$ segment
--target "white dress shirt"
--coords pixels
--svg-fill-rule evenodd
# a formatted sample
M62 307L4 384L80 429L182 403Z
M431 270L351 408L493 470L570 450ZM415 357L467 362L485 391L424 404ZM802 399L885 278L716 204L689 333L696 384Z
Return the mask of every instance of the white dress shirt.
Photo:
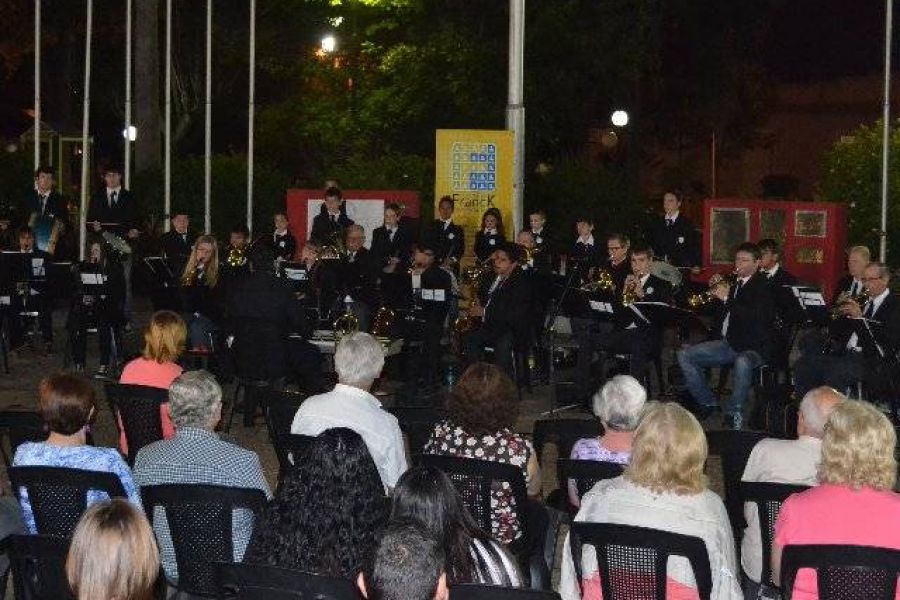
M788 440L767 438L760 441L753 448L742 476L742 481L780 483L812 486L817 484L817 468L821 458L821 439L809 436L802 436L795 440ZM741 561L744 572L749 578L758 583L761 577L762 567L762 543L760 534L758 510L755 503L747 502L744 506L745 519L747 523L741 543Z
M346 427L358 433L364 440L386 488L393 489L399 477L408 469L401 430L396 417L384 410L380 402L368 391L338 383L332 391L307 398L297 411L291 426L291 433L305 435L316 436L328 429Z
M730 321L730 309L729 309L723 321L722 325L721 334L723 339L726 338L729 325ZM741 289L745 286L749 280L751 276L740 278L735 282L735 286L737 286L739 281ZM736 291L732 299L740 292Z
M594 244L594 237L592 234L586 237L579 237L576 241L576 243L581 243L586 245L593 246Z

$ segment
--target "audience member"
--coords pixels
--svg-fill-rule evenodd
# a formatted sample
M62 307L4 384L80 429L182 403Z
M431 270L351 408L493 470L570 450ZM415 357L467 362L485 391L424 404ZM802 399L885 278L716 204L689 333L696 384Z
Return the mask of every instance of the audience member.
M384 366L384 351L376 338L367 333L356 333L342 338L336 348L334 363L339 382L331 392L310 397L299 407L292 424L291 433L315 436L328 429L339 427L347 427L357 432L364 439L386 488L393 488L400 476L408 468L402 436L397 419L382 408L381 404L369 391Z
M601 389L593 398L593 410L603 426L603 432L601 436L577 440L569 458L581 460L590 460L620 464L627 464L630 457L634 434L643 412L647 397L646 390L636 379L628 375L617 375L605 383ZM568 486L569 499L573 506L580 506L580 501L575 482L570 480Z
M87 444L87 430L96 410L94 392L89 382L82 377L70 374L57 374L43 380L39 388L39 403L41 415L50 432L46 442L26 442L18 446L13 461L13 466L37 466L60 467L113 473L118 476L130 501L140 507L140 498L130 470L117 451L112 448L95 447ZM22 488L18 495L27 529L32 533L38 533L27 492ZM88 504L108 498L105 493L91 490L87 497Z
M170 440L160 440L142 448L137 455L134 468L135 480L141 487L166 484L201 484L258 489L272 497L258 457L255 453L218 438L214 430L221 418L222 392L214 377L204 370L187 372L175 379L169 389L169 411L176 433ZM163 509L157 506L158 513L153 516L154 528L161 547L162 563L168 579L177 581L178 576L173 545ZM249 510L241 509L235 512L233 522L234 544L234 558L237 562L242 558L253 528L253 515Z
M772 554L773 580L779 582L782 551L786 546L808 544L843 544L878 547L900 550L900 496L894 490L897 478L896 433L889 419L874 406L866 402L846 400L834 409L825 426L818 474L819 486L788 498L783 505L776 523ZM819 598L815 573L801 570L795 580L792 598L796 600L811 600Z
M846 398L832 388L820 387L807 392L800 404L798 418L798 439L788 440L769 438L762 440L753 447L741 480L751 482L769 482L813 486L817 484L817 471L821 456L821 443L827 419L836 406ZM741 547L741 561L745 577L745 596L756 598L761 576L762 546L758 511L755 503L747 502L744 507L745 518L747 525L744 531Z
M479 583L515 587L522 586L520 573L509 553L487 533L479 529L474 520L465 507L459 494L446 474L432 467L420 467L408 470L400 479L394 491L391 515L392 521L415 520L421 523L431 536L440 541L446 560L447 577L450 584L469 583Z
M630 462L623 476L598 482L584 497L575 521L621 524L651 528L697 537L705 543L712 575L712 599L737 599L741 596L732 531L722 500L707 487L703 472L708 450L704 431L694 416L676 403L652 404L636 430ZM564 600L602 598L596 553L587 546L580 557L584 579L577 582L568 539L565 546L559 593ZM692 570L686 558L673 557L668 560L667 598L696 597L696 585Z
M286 475L284 482L254 528L253 536L244 558L245 563L262 564L340 577L356 578L370 562L376 541L376 533L386 521L387 507L380 477L363 440L358 434L347 428L328 429L317 437L305 453L302 461Z
M151 600L159 596L155 589L159 574L160 561L156 542L146 517L140 510L119 498L94 504L85 512L74 532L66 563L66 576L76 600Z
M427 533L421 524L413 521L391 523L386 529L377 548L370 577L359 576L358 585L366 600L447 600L449 596L446 578L444 553L439 542Z
M125 365L121 374L119 383L168 389L174 379L182 374L182 368L177 362L185 348L187 333L186 323L177 313L166 310L154 312L144 334L144 343L142 354ZM163 438L168 439L175 435L169 414L168 402L161 404L160 410ZM120 446L122 453L127 455L128 448L124 430L120 428Z

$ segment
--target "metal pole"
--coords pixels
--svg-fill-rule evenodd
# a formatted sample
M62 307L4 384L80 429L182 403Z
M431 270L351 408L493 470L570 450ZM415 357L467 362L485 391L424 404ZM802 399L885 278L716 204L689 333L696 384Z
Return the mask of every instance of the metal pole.
M213 0L207 0L206 29L206 73L205 92L206 96L205 105L205 140L204 173L204 208L205 212L204 225L207 234L212 232L211 223L211 129L212 107L212 20Z
M40 165L40 130L41 108L41 0L35 0L34 41L35 45L34 68L34 137L33 160L35 173Z
M124 185L126 189L130 189L131 161L131 147L132 143L130 134L132 123L132 88L131 82L132 76L132 0L126 0L126 46L125 69L125 132L124 155Z
M87 0L85 51L85 61L83 107L82 138L81 188L79 230L79 239L80 259L85 260L86 219L88 198L89 176L89 160L90 156L89 137L91 61L92 25L93 7L93 0Z
M711 198L717 198L718 191L717 188L717 138L714 130L711 135L710 155L711 165Z
M171 113L172 37L172 0L166 0L166 35L165 50L166 54L165 69L165 106L164 129L164 229L167 233L171 227Z
M891 62L893 0L887 0L886 5L885 31L884 92L883 116L882 180L881 191L881 218L879 235L880 239L879 255L881 262L885 262L887 257L887 222L888 206L890 142L891 129L890 116Z
M253 234L253 190L254 168L254 127L255 105L255 70L256 54L255 50L256 36L256 0L250 0L250 32L249 49L248 128L247 171L247 211L246 218L248 230Z
M516 231L522 227L523 219L524 169L524 139L525 111L523 101L523 72L525 0L510 0L508 79L508 103L506 109L506 127L513 132L514 146L512 214L514 227Z

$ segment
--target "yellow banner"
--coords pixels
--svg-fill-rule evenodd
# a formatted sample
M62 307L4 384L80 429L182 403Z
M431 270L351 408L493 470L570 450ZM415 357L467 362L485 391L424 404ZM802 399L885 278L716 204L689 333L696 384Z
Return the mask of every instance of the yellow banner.
M479 230L483 213L489 208L497 208L502 216L506 239L514 242L516 234L512 218L513 178L513 133L506 130L444 130L436 130L435 215L440 198L450 195L455 201L454 222L464 228L466 242L465 255L472 255L475 233Z

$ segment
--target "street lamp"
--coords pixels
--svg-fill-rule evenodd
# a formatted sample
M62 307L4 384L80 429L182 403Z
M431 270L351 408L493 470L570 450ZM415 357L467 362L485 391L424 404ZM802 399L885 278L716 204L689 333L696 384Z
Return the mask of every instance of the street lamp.
M137 128L133 125L129 125L127 128L123 129L122 134L123 138L131 142L135 142L137 135Z
M336 38L332 35L327 35L321 39L321 48L322 52L327 53L331 53L335 51L336 47Z
M628 124L629 120L629 116L627 112L623 110L615 110L611 116L611 121L614 126L619 127L624 127Z

